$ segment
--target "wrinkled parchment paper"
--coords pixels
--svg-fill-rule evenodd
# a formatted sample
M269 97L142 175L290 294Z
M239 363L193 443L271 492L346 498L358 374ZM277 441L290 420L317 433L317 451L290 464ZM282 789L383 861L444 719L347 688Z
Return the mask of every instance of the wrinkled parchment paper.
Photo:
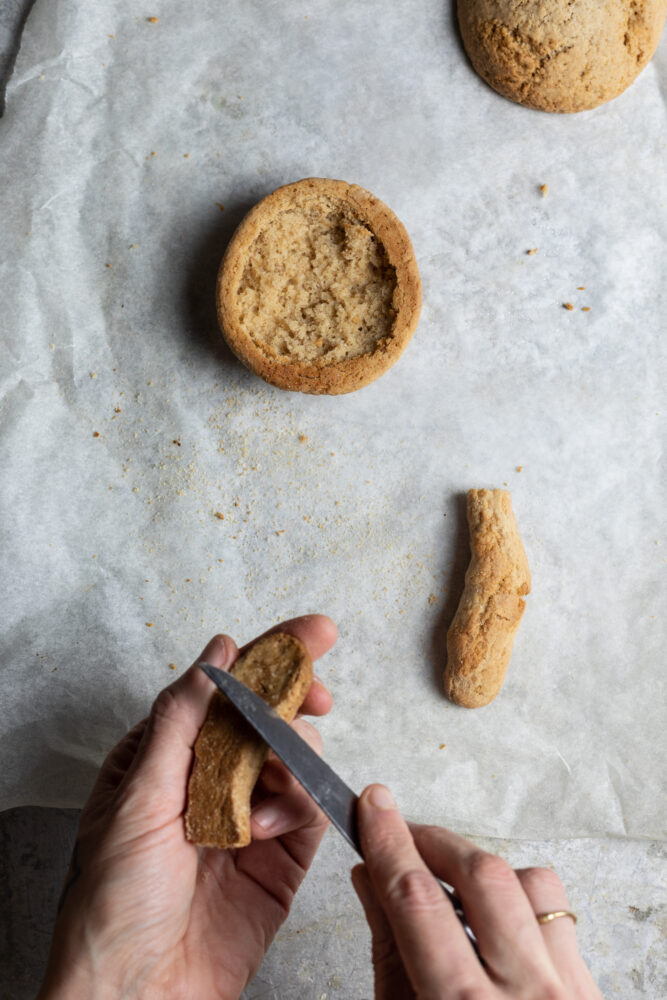
M0 123L2 297L0 530L2 534L0 804L80 805L108 746L146 712L156 692L189 664L216 630L243 641L285 617L318 609L338 621L340 642L317 667L335 696L335 709L321 726L328 761L358 790L373 779L390 783L405 813L483 837L664 837L665 487L667 53L665 46L625 96L594 111L574 116L545 115L505 102L476 77L462 52L450 4L296 2L158 3L153 7L37 0L25 24ZM225 244L247 208L278 185L309 175L342 178L368 188L395 209L413 239L424 286L424 309L416 336L400 362L375 384L347 397L316 398L273 390L241 367L222 343L214 312L214 279ZM469 487L508 487L532 568L533 586L504 689L490 707L470 712L447 703L441 691L446 629L460 596L469 552L463 495Z

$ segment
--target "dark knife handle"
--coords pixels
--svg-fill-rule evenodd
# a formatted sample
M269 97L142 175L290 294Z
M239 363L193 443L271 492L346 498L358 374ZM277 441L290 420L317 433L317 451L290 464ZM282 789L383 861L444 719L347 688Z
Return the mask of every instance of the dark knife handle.
M467 922L461 902L458 898L442 881L438 880L444 892L452 905L454 911L460 922L465 933L482 965L485 964L480 954L476 937Z

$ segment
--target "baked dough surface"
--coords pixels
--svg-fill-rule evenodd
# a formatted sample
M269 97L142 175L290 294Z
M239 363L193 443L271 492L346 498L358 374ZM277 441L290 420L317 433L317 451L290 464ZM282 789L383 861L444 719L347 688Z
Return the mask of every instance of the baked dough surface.
M221 692L215 691L207 715L194 747L195 760L189 782L185 827L187 838L198 845L225 848L246 846L251 841L250 818L250 796L268 754L268 747ZM259 695L288 722L294 718L312 683L312 661L305 647L296 637L283 633L272 633L261 638L239 657L230 670L235 677Z
M458 17L465 49L476 71L488 84L505 97L532 108L553 112L576 112L593 108L618 96L633 82L652 57L658 43L667 11L667 0L510 0L458 0Z
M525 608L524 596L530 592L531 582L529 566L513 512L510 494L506 490L468 490L467 511L470 535L471 559L466 575L464 591L447 635L447 662L444 678L446 695L455 703L470 708L487 705L500 691L510 659L514 638Z
M277 387L313 393L342 393L356 389L382 375L399 357L416 329L421 303L421 286L415 256L404 226L387 206L362 188L336 180L309 178L278 189L255 206L237 229L222 261L217 288L218 315L222 331L233 351L254 372Z

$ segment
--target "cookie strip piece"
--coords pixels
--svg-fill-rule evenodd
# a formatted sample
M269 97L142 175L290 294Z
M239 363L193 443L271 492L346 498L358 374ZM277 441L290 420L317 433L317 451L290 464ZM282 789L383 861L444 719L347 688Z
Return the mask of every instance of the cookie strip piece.
M467 508L472 558L466 574L464 591L456 613L447 634L447 663L444 676L445 691L448 698L457 704L470 708L486 705L496 697L502 685L510 659L514 638L525 608L523 597L531 591L530 571L513 512L510 493L505 490L468 490Z
M185 826L187 839L199 845L222 848L243 847L250 843L250 796L270 750L223 694L217 691L212 698L207 717L195 744L195 761L189 784ZM274 633L260 639L235 662L230 672L274 708L282 718L289 722L294 718L312 683L312 662L304 645L296 637L281 633Z

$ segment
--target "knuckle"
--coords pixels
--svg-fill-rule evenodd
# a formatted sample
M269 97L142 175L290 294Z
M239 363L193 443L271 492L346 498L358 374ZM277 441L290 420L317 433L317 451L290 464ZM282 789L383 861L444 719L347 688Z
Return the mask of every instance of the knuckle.
M531 867L521 871L518 876L523 887L528 894L532 892L543 894L545 891L551 894L556 893L560 895L564 892L564 887L558 875L551 869L547 868Z
M564 990L561 984L552 981L548 981L539 985L539 991L534 994L535 998L539 996L539 1000L568 1000L568 995Z
M158 720L171 721L174 717L177 707L177 699L173 692L170 688L165 688L157 696L153 704L151 712L154 721Z
M317 728L301 717L293 723L293 728L295 728L299 734L316 752L321 753L322 749L322 738Z
M433 876L428 871L419 869L412 869L400 873L387 888L387 898L390 905L405 911L415 913L432 911L442 904L443 896L442 890Z
M481 884L509 885L516 880L515 873L508 863L498 856L477 849L469 855L464 864L464 871L471 881Z

